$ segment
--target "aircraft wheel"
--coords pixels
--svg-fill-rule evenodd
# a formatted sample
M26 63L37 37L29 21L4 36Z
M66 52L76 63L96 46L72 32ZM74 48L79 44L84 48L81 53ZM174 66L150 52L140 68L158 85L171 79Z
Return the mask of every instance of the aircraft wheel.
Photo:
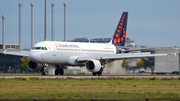
M42 71L42 75L45 75L44 71L43 73Z
M95 72L91 73L94 75L92 76L96 76L97 73Z
M42 68L42 75L46 75L45 72L44 68L43 70Z
M47 75L49 73L46 71L44 71L44 75Z
M59 70L57 68L55 71L55 75L58 75L59 74Z
M97 73L99 77L100 76L102 75L102 72L99 72Z
M64 74L64 70L62 69L61 68L59 72L61 76L62 75Z

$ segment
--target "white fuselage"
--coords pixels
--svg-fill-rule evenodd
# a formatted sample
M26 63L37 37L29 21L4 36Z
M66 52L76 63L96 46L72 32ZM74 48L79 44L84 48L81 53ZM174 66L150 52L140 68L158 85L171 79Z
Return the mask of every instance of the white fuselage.
M103 56L112 54L116 54L116 48L115 46L111 44L93 43L87 43L71 42L67 42L49 41L42 41L44 42L40 42L34 45L29 54L30 59L34 62L39 63L44 63L58 65L70 65L74 66L83 65L83 64L76 61L78 57L94 57L98 55L99 56Z

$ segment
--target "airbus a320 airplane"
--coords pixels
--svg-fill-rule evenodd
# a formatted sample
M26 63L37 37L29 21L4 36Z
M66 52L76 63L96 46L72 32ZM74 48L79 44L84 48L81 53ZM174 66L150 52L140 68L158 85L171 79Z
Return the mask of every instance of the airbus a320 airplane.
M22 51L18 53L14 53L5 51L4 54L18 55L21 56L27 56L31 59L28 64L28 68L33 71L42 71L42 75L46 75L47 73L48 67L47 63L48 64L55 66L56 68L54 71L55 76L59 74L63 76L64 72L62 68L61 70L61 66L85 66L88 71L93 73L93 75L101 75L106 64L110 63L116 60L130 59L137 58L146 58L158 56L165 56L169 54L160 54L140 53L126 53L131 51L128 47L124 47L125 43L126 33L128 14L128 12L123 12L112 39L109 43L105 44L99 43L89 43L69 42L49 41L43 41L36 44L33 47L29 52L24 52Z

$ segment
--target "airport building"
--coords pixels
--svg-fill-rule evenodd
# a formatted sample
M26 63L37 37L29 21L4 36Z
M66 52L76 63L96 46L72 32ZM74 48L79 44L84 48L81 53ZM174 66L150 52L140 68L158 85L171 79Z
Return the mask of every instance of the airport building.
M167 73L175 71L179 71L180 69L180 48L178 47L160 47L156 48L155 52L156 54L167 53L171 53L172 55L165 56L161 57L156 57L155 59L155 63L154 72L157 73Z
M5 44L5 49L19 49L19 44ZM0 45L0 49L3 49L3 45L1 43Z
M3 50L3 46L4 45L0 44L0 73L15 73L28 72L32 72L30 71L26 68L21 67L22 62L21 61L22 56L6 55L3 54L3 53L5 50L6 49L9 50L19 52L17 51L22 51L20 50L19 49L19 44L5 44L5 49L4 49Z
M21 58L23 57L19 56L9 55L5 55L2 53L6 50L0 49L0 73L17 73L26 72L30 71L26 69L28 68L25 68L21 67L22 61L21 63Z

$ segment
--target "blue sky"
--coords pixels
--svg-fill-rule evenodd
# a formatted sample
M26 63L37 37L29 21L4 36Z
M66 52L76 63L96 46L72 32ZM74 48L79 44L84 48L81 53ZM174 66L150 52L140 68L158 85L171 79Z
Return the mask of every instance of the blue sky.
M64 38L64 8L63 3L67 1L67 40L71 40L75 38L89 37L92 38L110 38L113 36L115 29L123 11L129 12L128 17L127 33L127 37L128 37L135 41L138 46L145 45L143 46L158 47L172 47L176 46L180 47L180 5L180 0L65 0L47 0L47 39L51 41L51 3L53 2L55 3L54 10L54 39L57 41L62 41ZM22 38L22 48L24 48L26 42L26 48L30 48L31 44L31 8L30 3L34 1L34 43L44 40L44 0L0 0L0 15L1 17L4 13L6 17L6 44L19 44L19 30L19 11L18 3L21 2L22 4ZM2 22L0 25L0 36L2 36ZM0 38L0 43L2 43L2 38Z

